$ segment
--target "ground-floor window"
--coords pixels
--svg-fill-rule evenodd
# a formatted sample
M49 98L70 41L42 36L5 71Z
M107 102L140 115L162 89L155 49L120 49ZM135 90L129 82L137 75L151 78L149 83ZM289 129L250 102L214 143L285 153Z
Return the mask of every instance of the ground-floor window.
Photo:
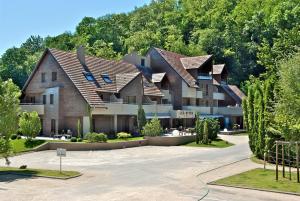
M55 119L51 119L51 133L55 134L56 132L56 120Z

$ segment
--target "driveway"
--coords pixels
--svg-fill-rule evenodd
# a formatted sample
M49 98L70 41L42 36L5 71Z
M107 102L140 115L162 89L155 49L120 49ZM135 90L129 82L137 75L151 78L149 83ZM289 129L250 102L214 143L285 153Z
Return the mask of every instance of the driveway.
M250 155L246 136L222 136L237 145L225 149L205 148L199 148L179 146L175 147L161 147L149 146L107 151L80 151L67 152L67 157L63 159L63 169L70 170L78 170L83 173L83 176L68 180L58 180L42 178L22 178L14 176L0 176L0 194L1 200L70 200L74 201L79 200L170 200L197 200L205 195L209 192L204 199L209 200L226 200L226 196L231 200L235 200L231 190L224 193L224 189L208 186L205 183L218 177L234 174L235 172L252 168L244 159ZM38 168L59 169L59 159L56 155L56 151L44 151L21 155L11 158L12 166L19 166L25 164L32 168ZM242 168L230 168L230 164L220 169L221 166L241 160ZM241 196L238 198L247 198L247 196ZM5 164L2 159L0 163Z

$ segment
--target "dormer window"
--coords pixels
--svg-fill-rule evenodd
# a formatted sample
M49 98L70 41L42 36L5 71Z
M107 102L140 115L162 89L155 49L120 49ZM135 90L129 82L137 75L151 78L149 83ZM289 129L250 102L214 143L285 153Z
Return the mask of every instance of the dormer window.
M92 73L88 72L85 72L84 74L87 80L90 81L95 81L94 77L93 77Z
M109 76L108 74L103 74L101 75L104 81L109 84L113 82L112 81Z
M145 59L143 57L141 60L141 66L144 67L145 65Z

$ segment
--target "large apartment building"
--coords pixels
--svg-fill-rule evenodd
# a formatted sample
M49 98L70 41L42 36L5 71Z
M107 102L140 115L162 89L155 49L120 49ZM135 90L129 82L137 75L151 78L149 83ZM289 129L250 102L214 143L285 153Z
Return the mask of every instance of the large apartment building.
M79 46L76 53L62 51L54 49L46 49L36 67L22 89L21 106L24 111L37 111L40 116L44 135L56 134L70 129L73 134L77 135L77 124L80 120L83 134L92 130L96 132L104 132L108 134L123 131L133 132L136 128L136 117L138 105L142 105L145 111L147 120L157 116L161 121L163 127L171 128L180 126L189 127L193 126L195 114L200 114L200 118L219 118L222 127L228 128L235 123L242 125L242 116L241 101L244 95L236 86L227 84L228 73L224 64L213 65L213 55L190 57L152 47L144 57L134 53L128 54L120 61L109 60L85 55L84 48Z

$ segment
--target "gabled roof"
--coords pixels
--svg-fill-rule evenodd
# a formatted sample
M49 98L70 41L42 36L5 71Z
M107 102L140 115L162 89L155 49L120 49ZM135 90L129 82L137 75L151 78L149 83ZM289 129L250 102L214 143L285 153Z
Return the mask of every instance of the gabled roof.
M226 69L225 66L225 64L216 64L218 65L213 65L213 74L222 74L223 70Z
M177 73L190 87L194 87L198 88L197 84L196 86L196 81L192 76L184 67L180 59L186 57L188 57L187 56L164 50L157 48L152 48L157 51L161 56Z
M164 96L161 92L159 88L153 83L152 83L149 81L143 76L143 81L144 95L151 96L162 96L160 97Z
M244 93L235 85L228 85L230 88L240 99L241 100L246 97Z
M152 82L154 83L158 83L162 81L166 73L153 73L152 76Z
M199 68L208 61L212 58L212 55L203 55L205 56L188 57L186 57L180 58L182 64L185 69L197 69Z
M29 83L39 66L44 56L48 53L52 55L67 75L83 97L90 105L102 105L103 102L97 93L97 91L110 92L115 92L122 89L126 85L139 74L139 70L133 65L123 61L118 61L108 60L100 58L88 56L85 56L85 62L87 67L94 77L95 78L95 82L88 81L85 77L84 73L85 69L83 65L79 61L77 58L77 54L72 52L67 52L55 49L46 49L41 59L34 70L24 86L23 91L25 90ZM105 82L101 75L104 74L108 74L108 75L112 81L110 84ZM118 75L127 74L126 80L121 79L123 77ZM117 81L117 77L120 79Z
M220 85L229 96L233 98L236 102L236 103L241 104L242 100L245 96L243 92L235 85L220 84Z

